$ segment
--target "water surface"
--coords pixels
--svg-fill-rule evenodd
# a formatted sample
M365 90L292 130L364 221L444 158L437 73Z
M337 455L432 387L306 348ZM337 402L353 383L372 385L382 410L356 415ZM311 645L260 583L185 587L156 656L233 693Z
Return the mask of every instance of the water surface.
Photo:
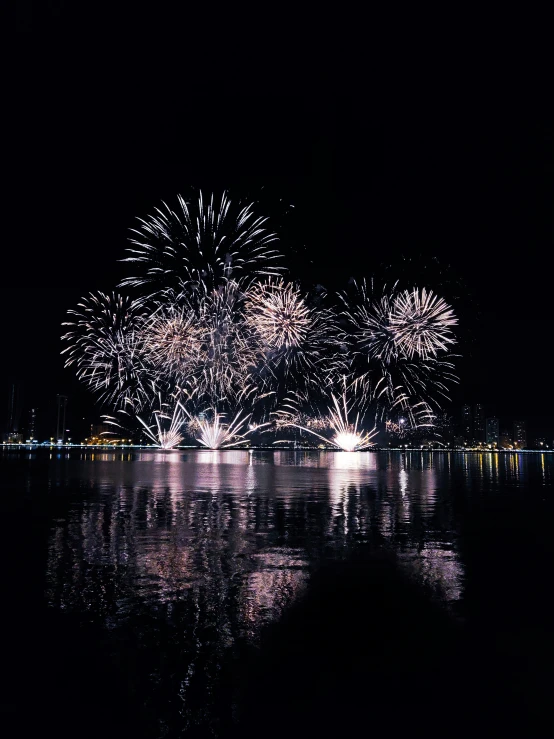
M68 735L99 720L107 735L126 729L145 736L224 736L251 730L255 711L274 716L261 733L277 732L280 710L306 731L316 730L309 709L299 707L289 691L276 698L284 682L312 685L302 698L319 716L328 682L358 674L354 687L329 701L348 701L368 676L373 658L383 683L400 676L396 667L387 678L387 661L377 650L392 654L399 644L423 675L451 669L459 678L468 665L444 663L445 649L459 650L460 638L472 646L494 670L504 659L520 687L514 698L522 704L521 721L540 713L546 655L552 648L552 630L544 612L551 583L553 454L369 453L273 451L73 452L40 450L26 453L4 452L1 458L5 537L13 561L7 587L10 603L23 583L18 628L35 666L29 674L15 658L21 681L30 680L29 691L44 691L34 680L51 681L42 711L65 715ZM80 706L81 724L71 724L69 704ZM317 690L313 687L324 670L330 676ZM15 695L12 708L21 711L21 696ZM414 704L428 713L419 696ZM380 639L394 647L375 647ZM436 652L438 662L425 663Z

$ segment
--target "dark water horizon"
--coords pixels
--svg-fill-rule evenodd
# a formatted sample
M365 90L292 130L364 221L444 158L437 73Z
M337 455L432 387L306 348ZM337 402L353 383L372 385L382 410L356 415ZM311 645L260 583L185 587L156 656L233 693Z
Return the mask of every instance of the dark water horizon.
M206 451L41 450L0 452L4 561L4 659L2 713L22 731L50 731L59 736L215 737L295 734L348 735L359 731L461 736L475 730L541 735L553 727L549 707L554 649L550 594L553 558L554 455L441 452Z

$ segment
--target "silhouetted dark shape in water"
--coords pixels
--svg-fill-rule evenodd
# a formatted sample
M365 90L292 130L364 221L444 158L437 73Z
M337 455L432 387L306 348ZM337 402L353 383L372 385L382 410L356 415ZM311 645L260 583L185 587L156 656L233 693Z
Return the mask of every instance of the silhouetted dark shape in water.
M437 737L466 737L477 731L487 733L509 730L523 737L531 724L522 701L510 688L510 679L494 651L494 639L473 641L463 624L455 621L402 575L388 556L378 552L371 556L323 568L313 579L305 597L275 626L269 627L261 653L252 657L241 700L241 736L281 737L285 736L348 737L359 735Z

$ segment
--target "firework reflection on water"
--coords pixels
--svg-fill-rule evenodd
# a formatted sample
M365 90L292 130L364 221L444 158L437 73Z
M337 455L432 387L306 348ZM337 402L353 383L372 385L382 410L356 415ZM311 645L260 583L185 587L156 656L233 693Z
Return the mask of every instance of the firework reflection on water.
M61 491L79 488L79 495L51 521L46 572L46 595L49 606L106 629L117 650L126 634L133 633L134 664L149 666L145 673L128 678L146 704L157 695L159 715L177 725L201 725L215 708L222 668L244 641L257 645L265 627L276 622L306 592L312 572L328 561L347 561L367 543L394 551L407 574L428 587L446 605L459 595L464 575L453 532L457 519L446 503L451 476L447 467L427 467L427 456L367 453L267 451L189 451L94 454L83 451L78 459L51 468L52 479ZM152 671L151 660L162 666Z

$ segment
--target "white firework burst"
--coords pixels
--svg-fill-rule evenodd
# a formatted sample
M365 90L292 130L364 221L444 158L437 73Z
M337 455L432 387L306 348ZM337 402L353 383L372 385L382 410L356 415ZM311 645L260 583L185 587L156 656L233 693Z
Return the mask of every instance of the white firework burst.
M445 319L447 328L455 319L447 304L424 291L396 292L396 283L389 292L375 298L373 286L363 281L360 286L355 285L353 300L341 295L347 309L342 314L348 320L348 329L345 333L345 340L350 342L353 366L357 368L358 381L366 397L377 405L377 417L386 418L391 410L401 411L412 418L413 423L427 424L429 404L440 406L439 396L448 398L447 383L458 380L453 372L453 364L449 355L437 356L447 345L450 336L442 335L442 347L438 336L441 317Z
M185 437L183 430L187 419L187 414L175 395L171 396L169 402L162 400L162 392L156 391L156 387L152 384L151 395L154 403L157 399L158 408L152 411L146 419L137 413L136 404L129 400L123 408L119 410L119 417L103 416L107 424L119 429L125 429L125 418L135 419L139 422L148 439L157 447L165 450L172 449L182 443Z
M141 274L123 280L122 285L135 286L150 286L156 291L181 287L191 282L205 282L211 287L216 286L222 279L256 275L274 275L280 272L280 254L274 247L277 241L277 235L266 228L268 219L255 215L255 204L231 201L226 191L219 197L211 193L207 198L199 190L196 202L177 195L177 206L174 210L164 202L150 218L140 219L140 228L132 230L130 254L124 261L130 262L141 268Z
M280 388L281 397L292 389L304 389L308 387L328 387L344 370L345 358L340 346L337 318L332 310L322 307L321 302L325 296L320 293L317 297L318 303L312 305L297 285L285 283L282 279L270 279L265 282L252 285L245 294L245 323L258 346L258 353L262 360L266 382Z
M298 288L291 284L285 284L283 279L274 280L270 279L266 282L256 284L248 291L246 306L246 321L258 335L266 347L278 351L301 347L313 327L314 321L312 314Z
M198 419L199 435L196 440L204 446L210 449L217 449L234 447L243 444L247 441L248 429L244 431L251 416L251 414L243 416L239 412L230 423L222 423L223 415L215 412L211 420L204 418Z
M294 402L286 404L283 410L277 412L278 425L282 428L293 427L306 432L344 451L361 451L375 446L373 440L378 433L374 424L370 430L363 430L367 415L364 411L364 399L356 396L356 389L354 385L347 386L346 378L343 378L343 389L340 396L330 393L330 402L323 416L319 421L314 418L307 426L300 423L300 417ZM329 429L331 436L325 436L315 430L323 427Z
M65 366L76 365L77 376L99 395L102 402L120 405L130 396L137 402L146 400L148 372L142 358L141 330L144 320L144 311L138 303L116 293L108 294L97 292L85 297L75 310L69 310L67 314L74 316L74 320L62 323L70 329L62 336L62 340L68 344L61 354L67 354Z
M148 438L152 440L155 445L162 449L172 449L181 444L184 439L184 435L182 430L185 419L180 410L175 408L172 414L161 411L154 411L153 416L155 423L154 425L150 425L139 416L137 418L144 428Z
M268 230L267 220L256 215L254 205L231 201L227 194L205 198L201 191L195 201L179 196L175 210L164 204L134 231L127 261L137 267L137 276L126 278L122 284L141 289L136 301L117 294L91 293L73 312L64 335L66 366L75 365L79 378L117 411L129 408L158 445L168 448L183 439L183 422L198 435L198 441L211 449L244 442L247 417L267 418L271 411L283 412L275 417L277 427L296 426L344 450L362 449L371 446L375 429L363 430L367 407L379 422L402 415L412 428L431 424L442 397L448 397L448 384L455 379L451 350L457 318L446 301L425 288L399 291L396 284L378 294L364 281L341 300L345 304L340 315L321 287L306 295L297 284L283 281L275 235ZM186 386L186 418L172 406L161 406L147 421L144 414L155 405L160 389L168 398ZM282 403L291 396L302 399L309 412L301 414ZM211 408L209 422L197 415L201 408ZM349 376L340 393L333 390L342 376ZM311 410L328 405L324 414Z
M188 376L197 364L202 344L202 333L197 314L193 311L189 305L181 305L171 302L160 304L150 317L144 322L142 333L144 357L153 367L159 375L173 377L180 379Z
M264 427L268 424L253 425L249 423L252 414L239 410L230 422L225 422L226 414L218 412L215 408L209 409L201 413L194 415L187 410L185 405L180 404L183 412L188 418L188 432L194 434L197 442L211 450L235 447L247 442L249 434Z
M199 395L204 395L214 403L220 398L229 398L241 396L250 383L252 369L259 363L260 353L258 344L254 341L244 322L243 309L243 292L241 286L235 281L227 280L218 289L207 292L200 302L198 311L199 337L199 350L197 355L194 376L199 386Z
M396 334L396 342L398 347L407 357L411 358L416 354L425 359L436 356L441 351L449 351L449 346L455 343L452 328L458 322L451 307L444 300L425 288L421 290L415 288L410 291L406 290L395 296L390 317L391 324Z

